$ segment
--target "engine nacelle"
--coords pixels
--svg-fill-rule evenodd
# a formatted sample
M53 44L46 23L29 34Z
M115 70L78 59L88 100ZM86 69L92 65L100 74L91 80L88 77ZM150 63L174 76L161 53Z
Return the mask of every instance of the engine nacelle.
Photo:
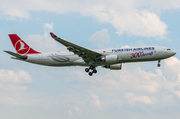
M101 60L107 63L111 63L109 64L113 63L117 63L118 57L117 55L107 55L109 56L105 56L101 58Z
M122 66L122 63L118 64L108 65L102 66L106 68L107 68L111 70L121 70Z

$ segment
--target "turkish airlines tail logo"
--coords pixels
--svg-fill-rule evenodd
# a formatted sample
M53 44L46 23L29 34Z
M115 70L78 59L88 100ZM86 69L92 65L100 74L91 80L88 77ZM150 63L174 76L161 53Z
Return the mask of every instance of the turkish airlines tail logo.
M19 50L17 50L17 47L16 50L18 51L26 49L29 47L25 48L25 44L21 41L18 43L20 43L20 46Z
M11 38L12 43L18 54L38 54L41 52L38 52L29 47L22 39L21 41L21 38L15 34L9 34L10 40Z
M30 48L29 46L25 44L22 40L18 40L15 44L15 47L16 51L20 54L27 54L29 52Z

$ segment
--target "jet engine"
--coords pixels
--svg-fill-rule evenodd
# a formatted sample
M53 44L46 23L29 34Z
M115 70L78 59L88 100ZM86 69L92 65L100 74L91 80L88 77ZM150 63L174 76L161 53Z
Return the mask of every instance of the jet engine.
M109 56L104 56L100 59L103 61L107 63L111 63L109 64L113 63L117 63L118 57L117 55L107 55Z
M107 65L106 65L102 67L107 68L111 70L121 70L122 66L122 63L118 63L120 64Z

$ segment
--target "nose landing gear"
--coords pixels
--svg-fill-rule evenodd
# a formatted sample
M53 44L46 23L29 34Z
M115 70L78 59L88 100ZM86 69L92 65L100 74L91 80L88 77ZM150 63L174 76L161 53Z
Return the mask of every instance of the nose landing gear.
M90 75L88 76L91 76L93 75L93 73L97 73L97 71L93 65L90 65L90 67L85 69L85 73L86 72ZM93 70L90 72L88 71ZM89 72L90 73L88 73L88 72Z
M162 60L158 60L158 62L157 66L160 67L161 66L160 61Z

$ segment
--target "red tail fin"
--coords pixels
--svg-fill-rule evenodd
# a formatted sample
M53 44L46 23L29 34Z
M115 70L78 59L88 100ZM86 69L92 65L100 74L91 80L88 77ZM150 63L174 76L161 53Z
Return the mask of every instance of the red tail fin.
M21 39L17 34L9 34L9 36L13 45L16 50L18 54L39 54L41 53L36 51L30 47L22 40Z

